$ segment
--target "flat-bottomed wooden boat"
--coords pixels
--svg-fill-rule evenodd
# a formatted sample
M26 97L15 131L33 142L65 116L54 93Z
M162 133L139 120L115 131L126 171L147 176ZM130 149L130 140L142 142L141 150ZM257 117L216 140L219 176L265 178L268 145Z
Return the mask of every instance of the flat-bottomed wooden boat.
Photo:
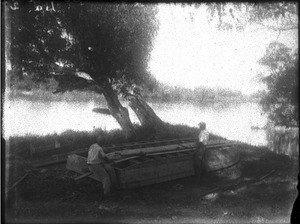
M195 143L190 143L174 144L139 149L127 150L107 154L113 162L109 164L114 172L117 179L115 187L123 189L124 188L132 188L159 183L195 175L194 161ZM76 154L68 155L66 168L76 172L86 177L87 176L98 181L100 181L96 174L90 173L86 162L87 158ZM206 147L211 150L218 150L219 157L214 156L214 164L216 163L216 159L226 158L226 162L217 167L221 169L227 166L231 166L239 160L238 154L230 152L229 154L230 148L229 144L223 144L222 148L220 144L212 144ZM227 156L225 156L230 154L230 158Z

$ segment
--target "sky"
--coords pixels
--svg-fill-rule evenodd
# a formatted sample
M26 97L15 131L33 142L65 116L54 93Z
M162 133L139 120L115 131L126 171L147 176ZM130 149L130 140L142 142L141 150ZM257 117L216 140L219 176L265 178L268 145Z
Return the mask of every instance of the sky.
M243 32L229 31L220 31L214 26L208 23L206 10L203 6L197 9L189 6L183 7L175 4L160 4L159 7L158 17L160 24L159 30L156 37L149 65L149 69L159 81L172 85L177 85L192 89L198 86L205 86L213 88L227 88L240 91L248 95L266 88L257 78L257 74L265 70L257 62L264 54L269 43L276 40L279 33L265 29L247 29ZM298 30L293 30L288 32L282 32L278 40L279 41L294 49L298 46ZM194 17L193 22L189 13L193 13Z

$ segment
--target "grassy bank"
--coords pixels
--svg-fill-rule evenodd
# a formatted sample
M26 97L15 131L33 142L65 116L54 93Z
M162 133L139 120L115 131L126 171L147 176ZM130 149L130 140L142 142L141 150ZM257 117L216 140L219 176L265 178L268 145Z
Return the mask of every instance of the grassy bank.
M23 157L29 157L31 148L35 148L37 150L47 148L55 148L55 144L59 144L59 148L63 149L63 152L67 151L71 151L80 148L87 147L97 141L104 145L117 144L121 143L125 143L129 141L125 138L124 133L120 130L105 131L101 129L96 129L92 132L82 131L76 131L68 130L60 134L61 135L53 134L44 136L32 135L11 137L7 140L6 145L6 151L7 155L19 155ZM155 131L151 130L147 130L142 127L138 125L134 126L137 136L136 141L144 141L157 139L180 138L189 138L197 137L198 132L198 128L191 127L184 125L172 125L167 123L160 129ZM225 139L219 136L211 135L211 139L215 141L221 141Z

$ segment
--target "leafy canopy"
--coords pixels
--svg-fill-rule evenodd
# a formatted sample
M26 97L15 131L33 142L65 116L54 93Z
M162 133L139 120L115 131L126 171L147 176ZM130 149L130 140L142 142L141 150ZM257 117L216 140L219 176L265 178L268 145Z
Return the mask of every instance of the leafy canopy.
M285 30L298 29L298 10L296 2L265 2L263 3L209 3L207 9L210 15L210 20L217 19L216 23L219 29L224 30L231 30L234 28L238 31L243 31L247 26L252 25L258 26L264 29L266 28L281 32Z
M268 91L263 97L261 101L264 111L268 113L270 118L276 125L295 126L299 126L298 109L298 50L294 52L283 44L278 42L273 42L269 44L269 45L264 56L260 59L259 63L267 67L268 69L268 74L262 77L262 81L266 84Z
M11 6L11 27L13 39L11 44L12 56L12 63L15 70L20 76L26 72L35 74L37 78L42 80L52 72L63 75L58 78L64 83L67 91L68 83L81 82L76 88L86 86L82 78L70 74L77 72L86 72L94 82L101 87L112 84L125 77L128 83L142 84L150 78L147 72L148 62L153 40L158 26L155 15L156 9L155 5L131 4L118 4L83 2L49 2L31 1L27 2L17 1L17 7Z

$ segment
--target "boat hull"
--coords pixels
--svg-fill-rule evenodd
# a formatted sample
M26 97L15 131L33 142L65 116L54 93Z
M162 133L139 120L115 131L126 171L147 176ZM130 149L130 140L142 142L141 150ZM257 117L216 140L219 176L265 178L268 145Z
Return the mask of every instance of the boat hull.
M124 159L119 159L110 164L117 179L115 188L134 188L159 183L195 175L195 164L194 154L195 150L191 149L184 150L186 151L156 152L151 154L122 158ZM239 162L239 156L236 150L229 148L222 149L215 149L205 153L202 161L206 168L206 172L212 173L217 170L223 169L234 166ZM73 154L68 156L67 161L67 169L83 174L89 172L89 170L86 162L88 158L74 154ZM89 177L99 181L101 180L95 174L91 174Z
M123 168L121 164L116 165L115 168L116 174L121 188L130 188L139 187L152 184L164 182L181 178L192 176L195 174L193 163L193 153L187 153L184 155L178 155L156 156L154 159L153 157L145 161L141 161L135 160L136 164L129 165Z

